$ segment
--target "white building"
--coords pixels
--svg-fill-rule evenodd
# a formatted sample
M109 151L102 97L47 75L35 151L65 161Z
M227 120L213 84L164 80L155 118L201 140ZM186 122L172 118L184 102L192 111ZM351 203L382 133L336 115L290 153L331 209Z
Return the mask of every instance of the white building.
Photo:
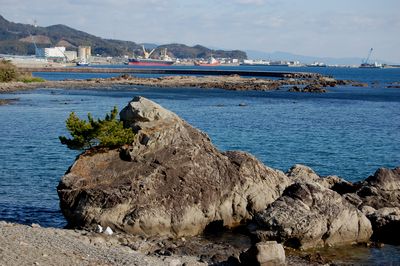
M50 48L38 48L36 51L36 57L39 57L49 59L65 59L66 56L65 55L66 48L64 47L52 47Z

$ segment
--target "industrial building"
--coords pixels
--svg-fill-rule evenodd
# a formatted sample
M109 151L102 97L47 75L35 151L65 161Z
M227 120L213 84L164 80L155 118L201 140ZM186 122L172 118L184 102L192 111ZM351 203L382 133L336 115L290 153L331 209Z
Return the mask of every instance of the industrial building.
M89 60L91 56L91 47L89 46L80 46L78 47L78 51L67 51L65 47L61 46L57 47L43 48L36 48L36 58L44 59L48 61L59 62L74 62L78 60L84 60L89 61Z
M81 60L89 60L91 56L91 47L89 46L79 46L78 49L78 58Z
M36 51L36 57L41 58L45 58L49 60L57 61L61 61L65 60L65 54L66 48L64 47L52 47L50 48L37 48Z

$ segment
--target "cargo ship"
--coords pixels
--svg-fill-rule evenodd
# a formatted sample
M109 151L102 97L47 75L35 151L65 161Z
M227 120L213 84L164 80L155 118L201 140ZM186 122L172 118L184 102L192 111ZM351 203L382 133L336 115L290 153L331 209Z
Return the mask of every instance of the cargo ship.
M170 57L167 54L167 49L165 48L162 55L161 54L160 59L154 59L150 58L151 54L156 50L154 48L151 52L147 52L144 47L145 46L142 46L144 57L130 58L129 58L127 63L128 65L149 66L168 66L173 65L175 61Z
M194 65L197 66L219 66L220 64L220 62L213 57L211 56L209 60L205 62L203 61L194 61Z

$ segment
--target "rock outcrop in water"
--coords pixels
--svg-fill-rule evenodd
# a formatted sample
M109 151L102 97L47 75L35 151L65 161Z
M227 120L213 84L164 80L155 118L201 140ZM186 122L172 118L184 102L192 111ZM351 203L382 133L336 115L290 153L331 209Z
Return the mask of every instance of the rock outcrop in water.
M363 181L355 184L357 190L353 193L348 193L344 195L345 198L364 212L371 221L374 233L372 237L373 240L386 243L396 244L400 244L400 167L393 169L379 168L374 174Z
M320 177L311 168L301 165L295 165L286 173L266 167L251 155L239 151L220 152L212 144L207 135L189 125L175 114L142 97L136 97L120 112L121 120L136 132L134 142L119 149L93 149L81 154L62 179L58 187L61 209L71 227L94 228L98 225L129 233L150 236L163 236L175 238L181 236L196 235L208 228L234 227L251 219L254 223L252 232L260 242L275 240L287 246L303 249L325 246L340 245L369 241L371 234L373 240L396 244L399 238L400 204L400 169L380 169L365 181L353 184L335 176Z
M80 156L62 179L58 187L61 209L70 226L77 227L92 228L98 224L126 232L153 236L162 235L174 237L200 234L207 226L218 225L233 227L246 220L251 219L254 213L262 210L280 196L289 182L288 177L282 172L266 167L251 155L241 152L230 152L222 153L215 148L207 135L194 128L174 114L153 102L141 97L136 97L120 112L121 120L128 126L132 127L137 134L132 144L119 150L89 151Z
M357 183L358 190L354 193L346 195L347 199L360 208L364 206L369 206L378 209L385 207L400 207L400 166L392 170L384 168L381 168L376 171L375 174L369 177L364 181Z
M255 219L260 229L256 232L258 239L263 240L275 240L287 246L303 249L326 246L349 244L359 242L367 242L372 234L371 224L364 214L344 199L341 195L314 182L302 182L291 185L284 191L283 195L262 212L256 214Z

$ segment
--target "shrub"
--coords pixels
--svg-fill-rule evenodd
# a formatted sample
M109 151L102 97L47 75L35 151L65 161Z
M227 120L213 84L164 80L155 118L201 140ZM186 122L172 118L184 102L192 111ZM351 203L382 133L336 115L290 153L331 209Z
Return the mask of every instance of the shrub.
M18 79L18 80L23 82L26 83L40 82L44 82L45 80L42 78L38 77L34 77L30 74L25 74Z
M9 60L2 59L0 62L0 82L4 82L21 81L25 83L38 82L44 82L45 80L41 78L32 76L32 73L24 72L20 72L16 66L12 64Z
M0 82L10 82L16 80L18 76L18 72L16 67L9 61L4 59L3 58L0 62Z
M88 121L79 119L73 111L66 121L66 126L72 138L68 138L64 136L60 136L59 138L62 144L67 145L68 148L73 149L87 149L95 146L108 147L118 147L132 142L134 137L132 129L123 127L123 123L115 118L119 112L115 106L109 115L107 112L104 120L94 120L90 112L88 115Z

